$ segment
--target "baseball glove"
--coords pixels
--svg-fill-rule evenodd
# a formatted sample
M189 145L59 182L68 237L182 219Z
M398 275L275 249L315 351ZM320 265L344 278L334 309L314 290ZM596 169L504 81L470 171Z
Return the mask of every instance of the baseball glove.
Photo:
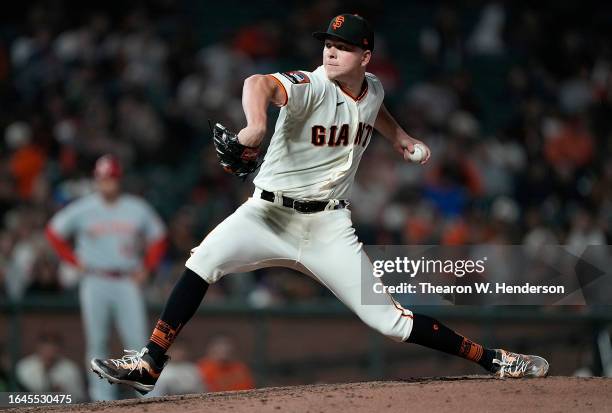
M230 131L218 122L212 129L213 135L213 140L220 163L224 170L237 176L244 179L251 173L257 170L260 165L258 160L259 152L259 148L254 148L243 145L239 142L237 134Z

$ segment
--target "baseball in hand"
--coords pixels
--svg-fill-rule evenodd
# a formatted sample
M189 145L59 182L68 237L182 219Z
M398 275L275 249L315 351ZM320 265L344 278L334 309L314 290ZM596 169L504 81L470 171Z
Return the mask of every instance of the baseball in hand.
M413 162L421 162L426 156L426 151L425 147L421 144L420 143L416 143L413 147L414 150L413 154L408 152L407 158Z

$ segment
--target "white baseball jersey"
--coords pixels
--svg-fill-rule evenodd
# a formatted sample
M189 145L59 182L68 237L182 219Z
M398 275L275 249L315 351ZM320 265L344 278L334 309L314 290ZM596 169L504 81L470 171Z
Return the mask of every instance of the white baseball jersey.
M372 74L366 73L365 80L366 84L360 96L354 96L326 76L324 67L320 66L313 72L296 71L271 74L273 78L280 83L285 91L287 99L280 112L263 165L254 182L257 187L272 192L280 191L286 196L294 198L319 200L348 198L361 157L372 137L375 121L384 98L384 92L381 82Z

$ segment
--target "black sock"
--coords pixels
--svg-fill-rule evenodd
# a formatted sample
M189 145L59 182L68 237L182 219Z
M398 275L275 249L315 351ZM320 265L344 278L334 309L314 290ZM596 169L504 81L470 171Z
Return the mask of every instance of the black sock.
M494 350L486 348L479 344L475 343L450 329L436 320L425 315L417 314L413 314L413 329L407 342L417 344L476 362L489 371L493 371L492 361L495 354Z
M171 345L182 328L191 318L195 313L199 307L209 285L205 280L187 267L184 272L175 285L167 301L164 309L154 329L147 347L149 353L158 365L163 360L166 352Z

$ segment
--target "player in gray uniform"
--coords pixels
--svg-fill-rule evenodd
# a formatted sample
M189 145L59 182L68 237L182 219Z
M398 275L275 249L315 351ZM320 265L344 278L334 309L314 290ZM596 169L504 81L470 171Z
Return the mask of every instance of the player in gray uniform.
M405 159L426 163L431 153L425 144L409 136L392 117L383 104L384 91L379 79L365 70L372 54L375 39L368 23L358 15L345 14L334 17L326 32L314 33L315 37L324 41L323 65L312 72L298 71L252 76L245 81L242 100L248 125L235 135L219 124L212 130L216 148L223 168L242 177L256 169L258 148L266 133L267 109L271 102L281 109L265 160L256 179L254 195L218 226L195 248L186 263L186 270L175 286L146 346L139 352L133 350L121 359L95 359L90 363L94 372L112 382L129 384L143 393L152 389L168 358L165 353L180 331L196 311L209 285L228 274L272 266L283 266L295 269L312 277L328 288L369 326L395 340L419 344L473 361L499 377L544 377L549 365L543 358L483 347L426 315L413 313L387 295L384 303L369 306L361 302L361 291L370 291L379 280L373 276L372 265L355 234L347 201L359 162L376 129ZM372 276L361 278L362 271Z
M106 354L111 321L115 321L123 343L128 348L139 345L146 337L146 311L141 286L147 279L150 271L157 266L165 250L166 230L161 220L152 208L143 200L136 196L120 193L121 166L117 158L107 155L97 160L94 173L97 189L95 193L76 200L58 212L50 221L47 227L47 238L62 260L76 267L82 276L79 285L79 296L86 338L86 355L88 360L101 354ZM114 389L106 382L91 379L89 389L91 400L111 400L115 398ZM74 250L67 241L74 239Z

